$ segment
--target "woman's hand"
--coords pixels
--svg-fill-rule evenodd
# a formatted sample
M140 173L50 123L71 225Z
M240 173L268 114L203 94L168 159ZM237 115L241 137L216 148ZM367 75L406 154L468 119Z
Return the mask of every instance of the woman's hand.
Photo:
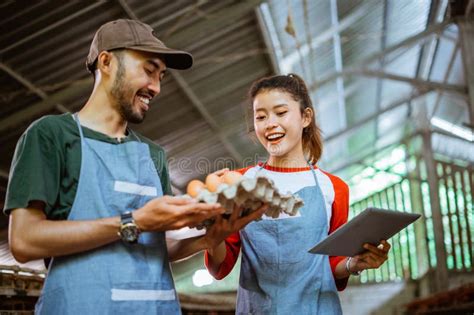
M233 212L228 219L225 218L221 215L216 216L215 223L211 227L207 229L207 232L205 236L206 240L207 248L211 251L224 241L227 237L236 232L240 230L248 224L253 221L261 217L268 208L268 205L263 205L253 212L243 217L239 217L243 207L234 206Z
M362 271L368 269L376 269L380 267L388 258L388 254L390 250L391 246L386 240L382 240L379 246L375 246L370 244L364 244L364 247L367 251L362 254L354 256L351 261L349 268L351 272Z

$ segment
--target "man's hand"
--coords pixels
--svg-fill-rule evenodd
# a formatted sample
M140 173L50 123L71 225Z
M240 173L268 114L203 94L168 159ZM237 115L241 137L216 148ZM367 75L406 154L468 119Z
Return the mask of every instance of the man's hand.
M195 226L201 223L205 220L216 216L219 217L225 210L218 204L213 204L201 203L194 199L189 199L180 197L164 196L150 201L141 208L133 212L134 219L141 231L162 231L179 229L188 226Z
M201 250L207 249L212 256L209 262L220 264L226 255L226 251L224 241L229 235L236 232L252 221L262 216L262 215L267 208L267 206L262 206L262 207L245 217L239 218L242 209L235 206L232 215L227 219L223 218L220 214L216 216L215 223L207 229L207 233L203 236L180 240L167 239L168 252L171 261L173 261L187 257Z

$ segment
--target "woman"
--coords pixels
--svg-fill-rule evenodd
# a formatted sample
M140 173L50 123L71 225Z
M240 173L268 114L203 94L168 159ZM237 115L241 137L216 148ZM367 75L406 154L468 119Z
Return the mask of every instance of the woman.
M365 243L366 252L356 257L330 257L308 253L309 249L347 221L349 204L348 186L339 178L321 170L316 165L322 154L322 142L320 130L316 124L312 105L306 85L298 75L291 74L264 78L254 83L249 92L253 114L253 121L256 137L269 154L267 162L239 171L246 176L253 177L261 174L272 179L280 191L298 194L305 202L298 217L282 215L276 219L263 216L261 220L250 223L238 233L228 234L237 228L233 225L238 219L237 210L227 222L220 218L215 226L208 231L207 238L215 241L205 253L205 262L211 274L218 279L225 277L232 269L242 249L242 259L236 313L241 314L342 314L337 291L345 288L349 276L371 268L378 268L386 261L390 246L385 240L378 247ZM219 242L223 237L227 237L224 242Z

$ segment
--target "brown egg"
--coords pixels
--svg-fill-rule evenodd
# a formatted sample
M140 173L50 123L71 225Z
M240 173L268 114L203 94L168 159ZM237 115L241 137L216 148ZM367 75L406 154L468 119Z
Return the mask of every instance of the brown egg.
M229 184L227 185L232 185L238 182L242 176L243 175L238 172L234 171L228 171L222 176L224 183Z
M220 177L215 174L209 174L206 178L205 184L206 182L206 188L211 192L216 192L219 185L222 184L222 180L221 177Z
M198 180L193 180L189 182L187 186L187 194L194 198L196 198L201 190L205 187L205 185L202 181Z

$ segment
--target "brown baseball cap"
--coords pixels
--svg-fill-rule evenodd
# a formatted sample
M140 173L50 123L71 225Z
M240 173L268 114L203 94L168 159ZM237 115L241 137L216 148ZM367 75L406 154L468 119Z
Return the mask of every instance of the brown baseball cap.
M155 36L154 31L149 25L135 20L119 19L102 25L97 31L93 39L86 61L87 69L92 73L95 69L95 64L100 52L123 48L141 51L156 53L162 58L167 67L181 70L190 68L193 63L193 59L192 55L186 52L169 48Z

